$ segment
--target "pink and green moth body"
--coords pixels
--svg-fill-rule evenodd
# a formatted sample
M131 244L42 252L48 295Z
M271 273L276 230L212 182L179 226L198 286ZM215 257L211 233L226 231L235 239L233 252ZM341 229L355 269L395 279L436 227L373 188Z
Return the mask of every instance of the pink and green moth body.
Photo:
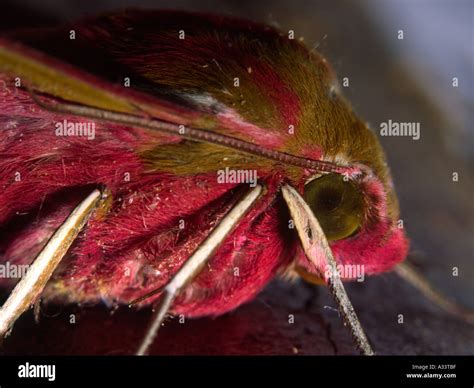
M398 227L399 208L385 157L375 134L359 119L339 90L337 78L324 58L287 34L261 24L231 18L170 11L128 11L94 18L58 28L15 32L0 38L0 260L16 264L29 264L70 212L93 187L106 187L110 195L100 214L95 215L73 245L42 293L42 299L71 303L104 302L111 305L128 303L166 284L249 187L246 183L217 181L220 171L255 171L264 192L214 254L205 267L174 301L171 312L193 316L217 315L233 309L255 297L277 274L296 274L313 281L324 277L325 267L310 263L302 250L280 188L289 183L304 196L322 226L338 265L362 265L367 276L388 271L407 256L408 244L403 230ZM168 123L197 128L305 160L326 162L333 168L322 170L248 153L235 147L196 141L131 126L47 111L36 103L33 93L48 101L72 103L163 120ZM66 123L94 123L94 137L58 134L57 127ZM159 293L141 303L152 304L160 297ZM2 279L4 287L13 285Z

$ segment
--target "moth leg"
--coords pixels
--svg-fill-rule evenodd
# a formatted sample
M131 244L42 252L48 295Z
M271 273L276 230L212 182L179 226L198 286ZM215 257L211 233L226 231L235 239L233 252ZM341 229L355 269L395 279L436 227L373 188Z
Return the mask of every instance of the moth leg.
M320 224L307 204L304 200L293 187L286 185L282 187L283 196L288 206L304 250L309 260L315 264L317 268L321 268L326 264L329 270L330 276L320 275L325 279L343 317L345 324L349 326L351 333L356 344L361 353L365 355L373 355L375 354L370 345L346 292L338 272L336 262Z
M135 355L145 355L153 342L162 323L175 298L185 286L189 284L199 273L217 248L235 227L239 221L254 203L262 191L262 187L258 185L244 196L230 211L212 231L202 244L197 249L179 270L170 282L164 287L162 296L153 316L151 323Z
M474 324L474 312L456 303L448 298L439 291L433 287L427 279L417 271L415 269L412 265L407 262L402 262L394 268L394 272L417 289L428 299L447 312L461 318L471 324Z
M9 333L14 323L19 317L24 312L34 304L41 293L56 268L83 227L99 204L103 196L100 190L95 189L74 209L68 217L56 231L49 240L47 244L37 256L29 268L26 274L16 285L6 301L0 309L0 338L5 337Z

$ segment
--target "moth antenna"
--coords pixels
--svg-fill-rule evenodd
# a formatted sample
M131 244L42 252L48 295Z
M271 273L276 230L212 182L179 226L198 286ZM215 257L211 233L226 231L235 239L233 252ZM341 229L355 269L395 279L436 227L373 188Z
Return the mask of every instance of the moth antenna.
M413 265L405 261L399 264L394 268L394 272L418 290L428 299L447 312L462 319L471 324L474 324L474 311L471 310L451 300L434 287L431 284L424 276L415 269Z
M6 301L0 309L0 338L2 338L11 331L12 326L22 313L36 303L38 297L43 290L47 282L77 236L92 214L99 204L103 196L100 190L95 189L74 209L63 223L55 232L41 251L36 257L25 275L16 285Z
M278 161L287 164L314 170L320 172L331 173L348 174L359 171L356 167L346 166L341 166L327 161L315 160L305 158L270 149L239 139L207 130L195 128L174 124L156 119L152 119L108 110L80 105L61 103L48 104L40 100L34 91L29 89L32 99L42 108L49 111L84 117L158 131L176 136L193 141L204 142L229 148L250 154Z
M363 355L373 355L375 354L367 338L341 280L339 273L337 269L337 265L326 237L318 221L305 201L293 187L286 185L282 187L283 196L289 209L304 250L309 260L319 268L327 264L330 276L325 276L321 274L328 286L342 316L345 324L349 326L353 338L358 348Z
M149 348L153 342L162 323L174 300L181 290L193 280L199 273L217 248L224 240L234 228L247 211L251 208L259 196L262 190L262 186L257 185L238 202L212 231L202 244L195 251L179 270L169 283L164 287L163 294L155 311L150 325L135 355L144 355L148 353Z

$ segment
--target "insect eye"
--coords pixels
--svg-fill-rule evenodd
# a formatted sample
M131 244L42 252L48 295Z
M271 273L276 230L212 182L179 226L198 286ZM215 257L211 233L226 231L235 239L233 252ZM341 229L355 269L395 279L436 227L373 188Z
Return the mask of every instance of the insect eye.
M328 240L340 240L350 236L357 232L361 225L364 213L364 197L357 184L349 180L344 180L344 176L337 174L330 174L321 177L310 182L305 187L305 199L318 220Z

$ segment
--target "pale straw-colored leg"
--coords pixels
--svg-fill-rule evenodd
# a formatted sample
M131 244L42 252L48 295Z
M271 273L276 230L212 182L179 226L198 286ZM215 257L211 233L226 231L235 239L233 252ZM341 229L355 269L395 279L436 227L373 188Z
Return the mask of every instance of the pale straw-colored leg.
M282 188L283 195L289 209L304 250L309 260L315 264L317 268L321 268L321 265L327 265L329 270L329 276L321 275L325 279L343 317L345 324L349 326L351 333L356 344L361 353L365 355L373 355L375 354L371 347L345 290L337 269L337 265L328 242L320 225L310 208L304 200L295 189L287 185Z
M46 245L34 260L26 274L16 285L6 301L0 309L0 338L3 338L11 329L14 323L22 313L34 305L54 271L99 203L102 196L101 192L96 188L77 206L59 228L55 232Z
M160 327L175 298L185 286L189 284L199 273L220 244L224 241L247 211L252 207L262 190L262 186L256 186L239 201L213 230L206 239L197 249L180 269L170 282L164 287L159 304L156 308L150 325L135 355L146 355L155 338Z
M394 272L420 291L424 296L447 312L460 318L471 324L474 324L474 312L449 299L439 291L433 287L427 279L417 271L412 265L407 262L402 262L394 268Z

